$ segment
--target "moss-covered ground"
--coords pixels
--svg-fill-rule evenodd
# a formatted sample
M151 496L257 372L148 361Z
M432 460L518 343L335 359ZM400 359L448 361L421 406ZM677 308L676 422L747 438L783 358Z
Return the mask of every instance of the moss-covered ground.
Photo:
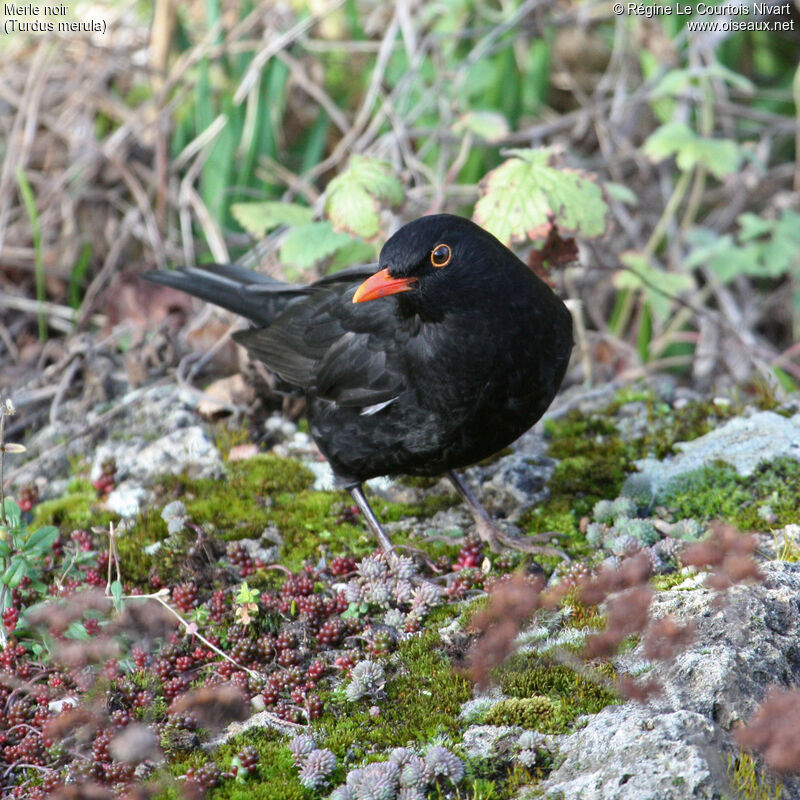
M181 578L180 566L195 545L198 531L223 543L259 538L266 529L278 534L280 564L295 572L307 563L346 554L361 557L374 550L374 542L342 493L314 491L312 473L296 460L264 455L227 464L224 479L196 479L185 475L160 477L155 484L159 507L145 511L118 541L124 579L145 587L155 566L165 584ZM677 442L697 438L740 411L736 404L688 403L678 410L657 400L650 391L626 389L606 409L590 414L574 412L545 426L550 456L559 460L549 483L550 499L525 513L519 523L529 533L555 531L562 535L559 544L577 561L591 561L595 554L584 538L585 523L597 501L617 498L637 458L669 456ZM312 726L320 741L336 754L339 764L332 785L342 782L349 767L384 755L393 747L444 741L457 752L464 725L457 715L462 704L472 696L472 685L454 669L436 627L456 617L465 625L479 603L466 607L448 606L430 616L420 634L400 644L388 663L384 698L348 702L341 690L322 690L326 711ZM767 529L766 519L776 526L800 521L800 462L784 459L760 467L746 479L724 464L713 464L670 483L662 499L663 511L674 520L723 518L742 529ZM581 715L591 714L620 699L607 689L610 667L598 664L598 681L527 653L515 655L496 671L495 680L508 698L493 706L483 719L484 723L519 725L549 733L569 732ZM249 800L308 800L326 795L302 788L284 738L264 729L248 731L217 750L213 757L224 770L244 743L260 751L258 771L244 782L227 780L210 795L216 800L245 797ZM34 510L35 524L56 524L63 530L105 524L114 517L105 510L88 480L76 477L63 498L39 504ZM547 764L532 771L470 763L461 798L496 800L512 796L517 787L547 772ZM370 498L379 517L387 521L426 517L456 502L452 494L436 494L434 481L405 481L417 489L420 500L412 504L392 503L374 495ZM192 527L180 535L170 536L157 508L175 500L182 500ZM631 439L621 435L621 412L628 403L643 404L647 418L646 432ZM454 557L456 546L410 538L401 531L393 535L394 542L424 549L432 561L442 553ZM595 611L574 604L572 625L596 628L603 620ZM196 753L176 755L169 769L176 777L207 758ZM267 588L275 585L275 574L260 569L249 580L254 587ZM657 588L670 588L679 578L669 575L658 578ZM179 797L176 787L160 795L165 798ZM555 560L538 558L547 569L556 565Z

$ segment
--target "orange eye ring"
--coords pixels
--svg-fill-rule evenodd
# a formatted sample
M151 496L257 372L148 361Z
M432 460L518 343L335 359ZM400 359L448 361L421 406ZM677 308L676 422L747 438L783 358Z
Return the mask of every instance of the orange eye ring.
M431 252L430 258L432 266L436 268L441 268L450 263L452 256L452 249L446 244L442 243L435 246Z

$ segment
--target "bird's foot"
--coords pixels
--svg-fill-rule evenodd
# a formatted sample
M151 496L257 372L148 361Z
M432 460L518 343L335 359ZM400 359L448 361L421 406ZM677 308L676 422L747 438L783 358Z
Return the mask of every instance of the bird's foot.
M567 554L558 548L541 543L553 537L553 533L541 534L524 538L513 536L505 532L491 517L459 475L453 471L449 471L448 476L469 509L476 525L476 532L481 539L487 543L493 552L502 552L506 550L515 550L528 553L543 555L555 556L567 561L571 560Z
M533 554L555 556L569 562L570 558L565 552L558 548L544 543L555 535L551 532L524 537L513 535L503 529L495 522L489 518L475 517L477 535L488 544L492 552L503 552L511 550Z

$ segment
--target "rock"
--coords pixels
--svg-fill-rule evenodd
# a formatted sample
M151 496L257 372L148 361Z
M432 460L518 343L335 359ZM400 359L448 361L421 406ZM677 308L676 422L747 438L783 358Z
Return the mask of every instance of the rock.
M682 624L692 622L696 628L694 642L670 662L656 664L647 675L657 678L665 687L664 693L652 699L651 705L661 711L688 710L698 713L727 731L748 718L762 700L768 686L775 683L783 687L795 684L800 673L800 563L771 562L762 566L764 580L759 584L734 586L721 597L709 589L660 592L654 599L650 613L656 618L671 614ZM634 659L643 657L640 646L631 654ZM625 657L618 659L618 666L625 669Z
M544 798L578 798L582 800L684 800L689 797L721 800L728 789L724 753L730 747L716 727L700 714L684 710L655 715L646 708L634 703L608 707L590 718L586 727L561 740L559 750L567 759L536 788Z
M675 446L681 451L677 455L664 461L648 458L636 462L638 469L649 479L657 497L671 479L719 460L729 463L743 476L750 475L761 462L787 456L800 460L800 414L788 418L770 411L761 411L746 417L734 418L707 434L687 443L679 443Z
M541 453L515 453L500 459L493 465L483 469L479 490L483 502L489 510L502 510L508 518L513 519L517 517L528 508L546 500L549 496L547 484L555 468L556 462ZM479 468L474 468L470 473L476 472Z
M727 757L740 751L732 733L747 721L763 700L769 686L796 687L800 668L800 563L770 562L759 566L765 576L760 583L734 586L722 595L705 588L659 592L653 599L651 614L655 619L671 614L679 624L694 624L694 638L685 650L666 662L648 662L640 644L633 652L616 657L615 666L619 674L643 675L662 684L664 691L651 697L646 705L630 702L606 708L588 719L585 727L567 736L555 737L556 755L565 761L535 789L542 794L519 794L520 800L529 796L589 800L682 800L686 798L722 798L731 796L726 771ZM788 797L800 797L800 778L785 775L780 778ZM474 746L478 753L487 726L472 726Z
M118 514L124 518L130 518L134 517L138 514L143 503L148 496L148 492L145 488L137 484L130 482L126 482L119 485L113 490L109 494L106 500L106 506L108 510Z
M162 474L179 474L186 471L198 477L215 477L221 475L222 463L221 455L203 427L193 425L179 429L148 443L140 436L122 441L110 441L97 448L90 473L91 479L95 480L102 472L102 464L107 460L112 460L116 466L116 479L122 481L131 480L143 483L152 481L155 476Z
M109 410L107 405L97 406L74 421L61 421L45 426L26 441L28 459L40 458L29 466L23 464L14 479L14 485L21 485L45 474L49 479L42 499L59 496L59 484L56 479L67 475L70 467L69 459L92 457L91 478L95 479L100 474L103 458L112 457L117 461L117 482L131 478L142 484L150 483L154 475L151 470L178 472L193 465L202 476L220 475L221 457L210 438L197 423L195 395L174 386L160 385L131 391L114 401L119 411L105 419L101 416ZM113 431L118 438L110 438Z
M481 760L495 759L506 761L512 761L514 747L523 729L517 726L472 725L464 731L461 745L467 758Z

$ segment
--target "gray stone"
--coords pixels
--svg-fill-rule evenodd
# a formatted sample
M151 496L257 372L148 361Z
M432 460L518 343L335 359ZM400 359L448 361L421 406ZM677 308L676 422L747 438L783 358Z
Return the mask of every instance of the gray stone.
M716 460L721 460L732 465L743 476L750 475L761 462L773 460L780 457L791 457L800 460L800 414L788 418L770 411L761 411L746 417L736 417L705 435L687 443L679 443L675 446L680 452L673 457L662 461L648 458L635 462L640 471L649 478L657 496L661 493L668 482L675 477L700 468Z
M106 506L108 510L118 514L124 518L131 518L137 516L143 503L148 496L147 490L143 487L132 482L124 482L113 489L109 494L106 501Z
M722 799L728 789L724 756L726 743L717 728L700 714L683 711L655 715L646 708L634 703L609 707L590 718L586 727L560 741L560 752L567 759L537 787L543 797L588 800L683 800L687 798Z
M221 455L203 427L192 425L171 432L149 443L139 436L127 441L110 441L97 448L90 473L93 481L101 474L103 461L114 460L117 480L133 480L143 483L151 481L158 474L178 474L187 471L198 477L216 477L221 475L222 463Z
M509 762L513 757L514 746L524 729L517 726L472 725L464 731L461 745L467 758L477 760L500 759Z
M632 702L606 708L588 719L585 727L568 736L556 737L557 755L565 760L543 783L518 796L590 800L681 800L685 798L724 798L732 796L727 777L727 758L740 752L732 732L747 721L763 700L769 686L796 687L800 673L800 564L776 561L760 565L764 580L755 584L734 586L722 595L703 587L657 592L650 613L654 620L670 614L680 624L694 625L694 639L669 662L648 662L641 644L631 653L616 656L616 671L655 680L664 688L644 705ZM800 797L800 778L785 775L780 778L787 797ZM475 726L474 736L487 726Z
M652 699L651 706L662 711L689 710L698 713L727 731L748 718L762 700L769 685L776 684L784 687L796 684L800 671L800 563L771 562L761 566L765 579L758 584L734 586L722 596L708 589L661 592L654 599L650 614L656 619L670 614L682 624L689 622L695 626L694 641L670 662L654 664L650 673L664 685L664 693ZM640 646L631 655L632 660L642 658ZM626 656L617 660L619 668L626 669Z
M149 483L155 474L152 470L175 472L194 464L198 474L212 476L220 474L221 458L213 443L197 424L195 396L174 386L161 385L133 390L114 400L118 412L103 419L109 408L107 404L96 407L74 419L64 419L54 424L44 426L25 442L28 449L26 460L40 459L28 466L23 464L14 478L14 484L19 485L42 476L48 476L42 499L59 496L60 490L56 479L68 475L70 459L92 457L91 478L95 479L100 474L102 461L105 457L114 458L117 464L117 481L132 478L143 484ZM65 418L71 405L67 403L64 408Z

